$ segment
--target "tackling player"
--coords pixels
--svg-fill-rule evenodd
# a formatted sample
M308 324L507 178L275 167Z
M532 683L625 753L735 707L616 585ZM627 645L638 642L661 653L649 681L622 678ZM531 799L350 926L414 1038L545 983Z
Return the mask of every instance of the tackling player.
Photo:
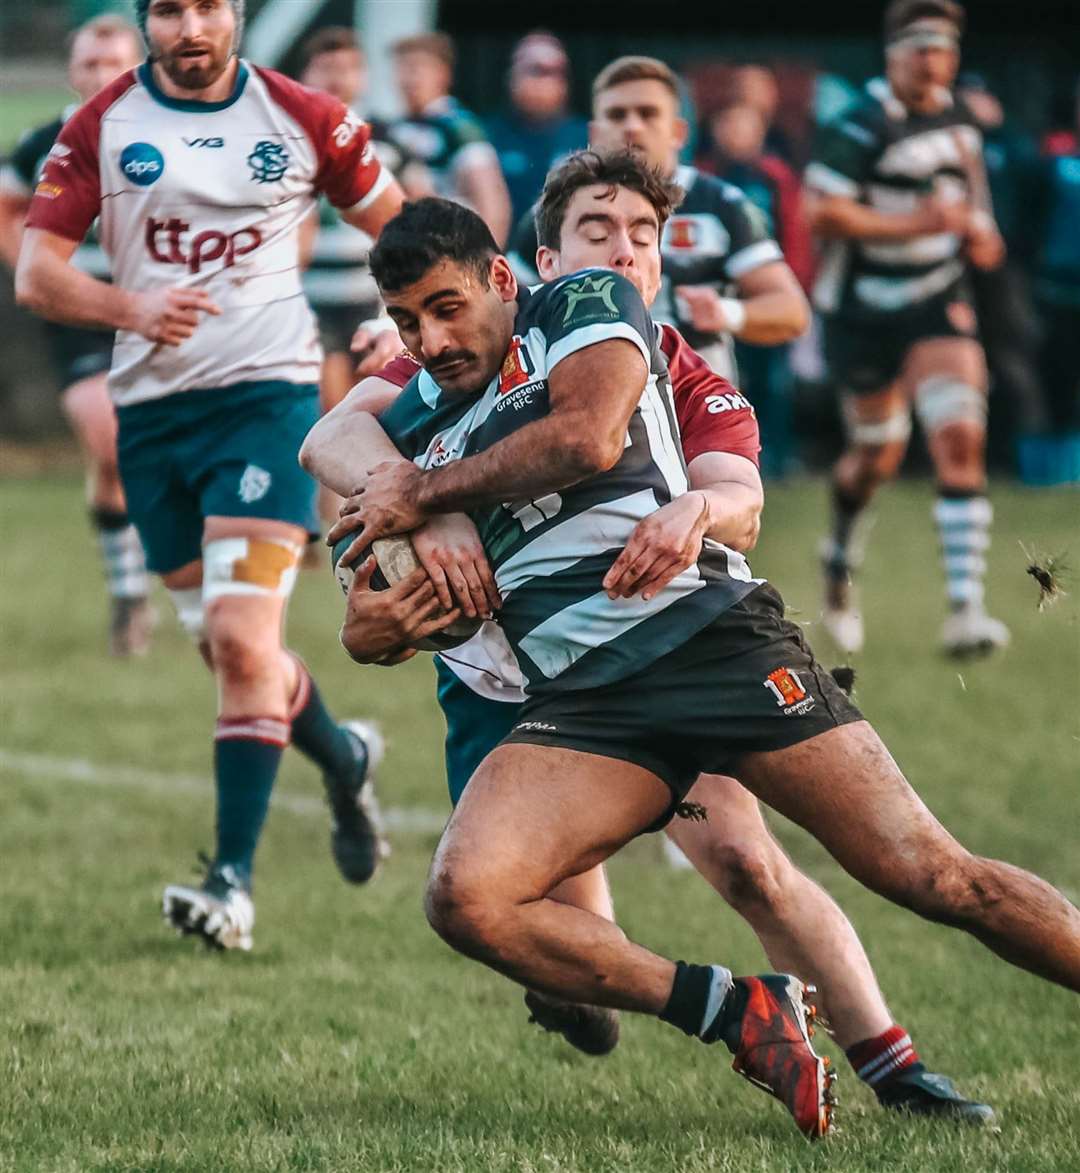
M984 584L992 511L986 492L985 450L987 373L967 276L968 265L989 269L1001 264L1004 248L992 217L976 119L950 91L959 65L964 9L952 0L893 0L885 12L886 77L868 83L866 93L824 130L806 175L810 226L827 245L813 295L824 317L826 357L843 398L850 443L834 469L832 532L823 545L826 627L839 647L854 654L864 646L864 627L851 584L857 558L856 524L878 486L897 475L907 447L914 405L936 472L938 496L933 512L941 543L949 610L941 636L946 653L961 656L986 653L1009 642L1008 629L984 610Z
M813 834L861 883L926 917L964 929L1012 963L1080 991L1080 913L1047 883L1020 869L968 853L941 827L911 789L876 734L814 658L799 628L785 621L780 597L730 548L706 541L697 560L649 599L620 596L610 571L639 521L686 490L653 326L632 283L606 270L587 270L533 291L521 289L480 219L456 204L428 199L408 206L386 227L372 255L372 270L406 344L426 367L379 420L408 460L376 466L366 483L356 515L365 540L412 530L434 513L473 510L503 600L498 619L525 680L526 704L515 727L472 777L436 851L426 900L431 924L456 949L557 1000L649 1012L708 1042L724 1039L763 1083L791 1093L796 1117L810 1136L827 1128L823 1068L806 1041L803 985L795 978L737 979L724 967L675 963L634 945L609 920L550 898L557 884L600 863L633 837L667 820L700 772L724 771ZM529 378L504 392L499 372L516 352ZM761 1035L762 1017L770 1023L772 1047L743 1046ZM606 187L589 192L595 202L609 197Z
M110 602L109 651L119 657L147 651L155 616L148 601L149 583L142 545L129 517L117 466L115 412L107 391L105 375L110 363L114 335L110 331L74 328L51 323L45 328L61 385L61 407L74 430L86 461L90 513L101 553ZM69 47L68 82L83 103L141 59L138 30L119 17L105 14L82 25L72 36ZM65 122L77 108L74 104L56 119L24 135L0 175L0 256L12 269L16 267L24 220L41 173ZM75 254L72 262L82 271L106 281L110 273L107 258L91 234Z
M662 242L663 282L651 315L658 321L673 323L716 373L737 383L733 338L757 345L776 345L793 340L807 330L810 309L798 281L769 232L762 212L737 188L678 161L689 131L681 114L678 78L664 62L650 57L621 57L605 67L593 82L593 116L589 126L590 146L600 149L630 147L677 184L686 194L665 226ZM509 257L520 280L535 281L536 229L531 214L517 226Z
M378 749L368 730L335 724L301 661L282 647L283 618L303 545L315 527L315 484L298 467L295 454L316 417L320 349L299 276L297 232L321 190L354 225L374 235L401 205L401 191L372 155L367 126L337 101L238 58L243 0L139 0L136 13L151 54L146 63L116 80L64 124L30 209L16 276L18 300L49 318L118 330L108 385L118 409L120 469L131 512L154 570L170 590L182 623L203 648L219 685L214 751L218 819L216 852L201 890L177 884L164 891L164 914L177 928L224 948L250 948L254 911L250 893L253 858L283 750L290 740L322 768L332 806L334 857L347 880L363 882L375 868L379 844L369 809L369 773ZM75 269L70 259L96 216L116 284L109 286Z
M794 866L766 829L757 801L732 778L707 776L697 780L687 797L710 811L707 821L673 820L666 830L689 854L704 877L748 920L775 966L797 971L817 983L833 1035L884 1106L982 1121L993 1119L990 1107L964 1100L945 1077L926 1073L904 1029L893 1022L854 929L827 894ZM691 490L641 521L631 538L625 558L648 554L671 568L651 581L650 592L694 559L694 535L706 524L707 536L744 552L755 543L763 495L755 467L759 442L752 409L732 386L711 372L671 326L661 331ZM643 163L631 155L576 154L550 174L538 211L540 220L562 220L558 246L541 250L544 278L551 280L593 265L613 269L630 279L648 305L655 297L660 260L655 230L639 218L653 189ZM447 721L446 760L451 799L455 805L480 762L516 723L523 698L520 674L496 624L490 623L471 642L436 657L439 702ZM430 618L430 600L409 580L384 593L367 589L363 570L352 589L341 642L355 659L375 662L404 643ZM346 410L370 410L375 395L385 403L397 396L373 383L360 387L343 410L319 422L301 450L302 464L337 491L348 493L358 462L398 455L384 436L361 431ZM530 991L525 998L536 1020L590 1053L611 1049L617 1038L617 1016L600 1008L557 1005ZM613 920L613 910L601 867L561 884L557 898ZM585 220L570 215L578 190L606 184L616 193L607 207ZM405 355L379 374L383 380L402 387L421 368ZM446 550L430 550L420 530L413 537L418 550L448 562ZM476 562L472 526L463 543L467 562ZM397 608L408 599L417 605L398 619ZM437 563L433 581L440 582L445 572Z

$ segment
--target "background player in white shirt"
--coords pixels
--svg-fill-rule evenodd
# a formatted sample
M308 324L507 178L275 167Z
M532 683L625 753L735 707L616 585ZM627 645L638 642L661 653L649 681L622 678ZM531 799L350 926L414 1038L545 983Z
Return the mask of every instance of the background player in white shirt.
M250 892L252 861L283 749L291 740L322 767L334 814L334 855L346 879L362 883L375 867L380 844L367 805L375 742L331 720L303 663L282 647L283 618L305 538L315 527L315 485L297 466L298 445L317 416L317 384L321 353L300 280L297 233L321 190L355 226L375 235L401 205L401 192L371 153L368 128L339 102L237 58L243 0L138 0L137 13L152 56L144 65L120 78L72 117L60 135L31 205L16 278L18 300L52 319L118 330L108 387L118 408L120 468L131 512L147 550L148 561L173 594L183 624L199 641L216 677L220 697L214 747L218 813L216 854L201 890L175 885L165 891L164 912L174 925L219 947L250 948L254 913ZM94 218L100 216L101 241L111 259L115 284L108 285L77 271L69 260Z
M105 384L114 339L110 331L79 329L52 323L47 326L47 344L59 375L62 410L74 430L86 462L88 502L102 557L110 602L109 649L113 655L127 656L147 651L155 615L147 599L149 584L143 549L135 527L130 523L117 465L115 412ZM141 44L136 28L118 16L109 14L88 21L71 36L67 79L82 103L89 100L103 87L141 61ZM57 118L24 134L0 174L0 258L14 270L17 261L24 222L38 179L65 121L78 108L74 103ZM73 262L84 271L107 280L109 272L107 258L92 239L79 248Z

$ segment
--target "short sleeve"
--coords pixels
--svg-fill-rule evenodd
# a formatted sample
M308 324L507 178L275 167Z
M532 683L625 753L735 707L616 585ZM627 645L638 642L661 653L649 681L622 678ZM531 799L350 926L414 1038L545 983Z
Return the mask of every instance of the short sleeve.
M422 420L430 417L430 412L424 403L419 390L420 372L416 372L405 384L401 393L378 417L380 425L403 456L412 461L426 446L421 429Z
M636 288L625 278L608 270L590 269L574 274L546 287L543 294L544 301L537 322L547 341L547 368L549 374L559 362L588 346L618 338L628 339L639 348L647 368L651 367L652 347L655 334L650 317Z
M420 363L407 351L397 356L373 375L398 387L404 388L412 378L418 374L422 368Z
M783 260L783 254L773 234L773 229L765 213L744 194L740 193L727 201L724 218L730 239L729 252L724 264L725 275L732 280L737 280L753 270L771 262Z
M81 242L98 216L101 206L100 160L99 155L100 131L100 110L93 102L82 107L64 124L48 157L32 198L26 220L27 227L42 229L74 241Z
M694 351L674 328L666 325L662 329L661 345L667 359L684 458L687 464L705 453L716 452L738 455L758 464L761 444L756 414L749 401L734 385L711 370L703 358Z
M278 73L260 68L258 72L273 100L302 125L315 148L318 162L314 183L316 190L325 194L331 205L344 210L361 209L373 202L392 181L390 173L381 166L372 143L370 126L331 95L305 87Z
M805 173L805 182L808 187L823 195L837 195L857 199L870 174L878 144L875 132L852 112L841 116L820 129L813 150L813 158Z

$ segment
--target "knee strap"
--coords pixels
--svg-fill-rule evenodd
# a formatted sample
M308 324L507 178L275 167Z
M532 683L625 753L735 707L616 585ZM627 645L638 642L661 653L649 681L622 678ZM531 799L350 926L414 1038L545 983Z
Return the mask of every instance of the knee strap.
M207 543L203 550L204 582L202 594L204 604L220 597L248 595L288 598L295 584L302 547L296 543L281 539L236 537L219 539Z
M927 378L918 384L915 390L915 408L924 431L929 434L953 423L968 422L985 426L987 414L987 397L983 391L951 375L935 375Z
M857 415L855 396L846 396L843 403L843 413L849 439L852 443L869 447L877 447L893 443L906 443L910 436L912 427L910 413L906 407L901 407L882 419L868 421L860 420Z

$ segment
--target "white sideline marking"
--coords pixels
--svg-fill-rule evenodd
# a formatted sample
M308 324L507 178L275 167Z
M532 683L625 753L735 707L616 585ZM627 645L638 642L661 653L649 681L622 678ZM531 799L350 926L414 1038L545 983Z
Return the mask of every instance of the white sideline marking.
M164 794L182 793L209 796L212 792L211 778L192 775L160 773L129 766L95 763L85 759L56 757L8 750L0 747L0 769L6 769L31 777L43 777L87 785L126 785ZM382 809L382 819L386 830L409 833L424 834L441 832L449 816L434 809L419 807L390 807ZM326 804L320 800L304 796L275 793L270 803L273 807L304 816L326 816Z

